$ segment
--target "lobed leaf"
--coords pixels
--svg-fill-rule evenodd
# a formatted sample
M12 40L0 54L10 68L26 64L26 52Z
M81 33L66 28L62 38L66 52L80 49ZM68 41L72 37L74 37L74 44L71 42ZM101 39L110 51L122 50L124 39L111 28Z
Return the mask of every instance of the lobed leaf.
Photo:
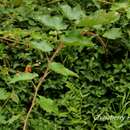
M46 26L50 27L50 28L58 30L62 30L67 28L67 24L66 26L63 22L63 18L60 16L54 16L46 15L42 15L44 16L39 16L37 19Z
M100 11L97 11L92 15L87 16L83 18L78 22L78 26L95 27L93 26L97 25L103 25L112 23L116 22L119 18L120 17L119 13L115 12L107 12L103 10L98 10Z
M73 8L70 7L72 6L70 6L66 4L67 5L61 5L60 7L62 12L64 16L71 20L76 20L80 19L80 18L85 16L84 12L82 11L79 5L78 5Z

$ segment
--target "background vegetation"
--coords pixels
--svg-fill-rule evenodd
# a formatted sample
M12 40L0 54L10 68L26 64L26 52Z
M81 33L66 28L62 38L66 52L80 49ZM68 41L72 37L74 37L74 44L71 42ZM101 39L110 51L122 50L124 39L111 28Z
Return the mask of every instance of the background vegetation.
M126 0L0 0L0 130L17 130L21 129L25 130L129 130L130 128L130 74L130 3ZM29 114L29 111L31 106L33 107ZM116 119L113 117L124 117Z

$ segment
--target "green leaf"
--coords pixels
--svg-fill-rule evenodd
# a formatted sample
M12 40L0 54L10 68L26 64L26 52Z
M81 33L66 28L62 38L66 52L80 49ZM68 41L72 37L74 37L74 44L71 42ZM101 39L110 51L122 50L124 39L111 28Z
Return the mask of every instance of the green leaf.
M39 16L37 19L46 26L50 27L50 28L58 30L62 30L67 28L67 24L66 26L63 22L63 18L60 16L53 16L45 15L43 16Z
M37 42L38 41L34 41L30 43L32 48L39 50L43 52L48 52L52 51L53 48L49 45L50 44L45 41L41 41Z
M41 108L46 111L50 113L53 113L58 114L58 106L57 105L52 99L41 96L40 95L38 100L37 98L37 101Z
M103 10L100 10L96 12L92 15L87 16L83 18L77 23L79 27L80 26L93 27L96 25L103 25L112 23L116 22L119 18L120 17L119 13L115 12L109 12L105 13L107 12Z
M9 83L12 84L10 83L14 83L20 81L32 80L33 79L36 77L38 77L38 74L37 73L33 73L21 72L21 73L14 75L13 79L12 77Z
M116 11L121 9L125 9L125 11L128 7L128 2L124 2L120 3L119 2L117 3L113 3L111 9L112 11Z
M65 45L70 46L82 46L89 47L93 47L94 45L90 38L89 38L82 36L78 33L77 32L76 30L75 32L71 32L67 34L67 35L62 37L62 41L63 41Z
M125 113L129 115L127 116L130 116L130 107L128 108L127 109Z
M65 66L60 63L53 62L49 64L49 68L55 72L61 74L65 76L73 76L78 77L78 75L72 71L64 67Z
M130 6L127 11L127 18L130 19Z
M0 44L0 59L3 59L5 56L5 51L4 53L5 45L1 43Z
M19 115L13 115L7 122L8 124L12 124L13 123L20 118L21 114L17 114Z
M0 126L2 124L6 124L7 123L6 118L5 114L4 116L3 113L0 113Z
M13 3L14 7L19 7L23 2L23 0L12 0L12 5Z
M0 52L1 52L5 49L5 45L1 43L0 46Z
M13 101L18 104L19 102L20 101L18 96L15 92L14 90L11 94L11 97L12 101Z
M0 100L6 100L8 98L10 98L8 97L12 94L8 92L3 88L0 88Z
M110 29L110 30L105 32L103 35L103 37L105 37L109 39L116 39L121 37L122 35L121 29L119 28L114 28Z
M92 0L95 6L99 9L101 8L100 1L96 0Z
M60 7L62 12L64 16L71 20L76 20L80 19L80 18L85 16L84 12L83 12L78 4L76 7L72 8L68 5L61 5Z

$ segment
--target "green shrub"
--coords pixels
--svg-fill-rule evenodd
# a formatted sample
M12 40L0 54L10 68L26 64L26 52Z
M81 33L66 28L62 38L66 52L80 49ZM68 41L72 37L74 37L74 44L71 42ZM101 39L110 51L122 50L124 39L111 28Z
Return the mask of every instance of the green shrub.
M130 3L126 1L106 0L78 0L74 1L70 0L44 0L46 1L38 0L4 0L0 2L0 85L0 130L15 130L19 129L40 130L105 130L126 130L130 129L130 123L129 119L130 115L130 107L129 103L130 97L129 93L130 91L130 57L129 50L130 52Z

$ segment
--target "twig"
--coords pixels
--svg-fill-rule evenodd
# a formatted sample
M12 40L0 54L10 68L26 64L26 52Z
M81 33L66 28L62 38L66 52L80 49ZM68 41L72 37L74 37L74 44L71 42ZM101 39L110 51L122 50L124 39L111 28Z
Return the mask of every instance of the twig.
M32 101L31 105L27 114L26 118L24 122L23 130L26 130L28 119L32 110L35 105L36 98L40 87L45 80L46 76L47 77L49 73L49 65L54 59L60 51L64 46L62 42L57 48L56 50L53 54L49 61L46 69L43 75L40 79L38 85L36 86L34 95Z
M108 48L107 47L107 45L101 37L97 34L96 33L87 31L83 31L82 33L81 31L81 35L94 36L97 38L97 39L101 44L104 49Z
M99 35L97 35L97 39L102 45L106 50L107 45Z
M10 39L6 37L0 37L0 41L4 41L13 43L14 42L16 41L11 39Z
M97 0L100 2L107 4L112 4L112 3L107 1L101 0Z
M10 95L1 107L1 111L3 109L10 99L11 96Z
M43 5L47 5L54 4L61 1L62 0L53 0L55 1L51 1Z

